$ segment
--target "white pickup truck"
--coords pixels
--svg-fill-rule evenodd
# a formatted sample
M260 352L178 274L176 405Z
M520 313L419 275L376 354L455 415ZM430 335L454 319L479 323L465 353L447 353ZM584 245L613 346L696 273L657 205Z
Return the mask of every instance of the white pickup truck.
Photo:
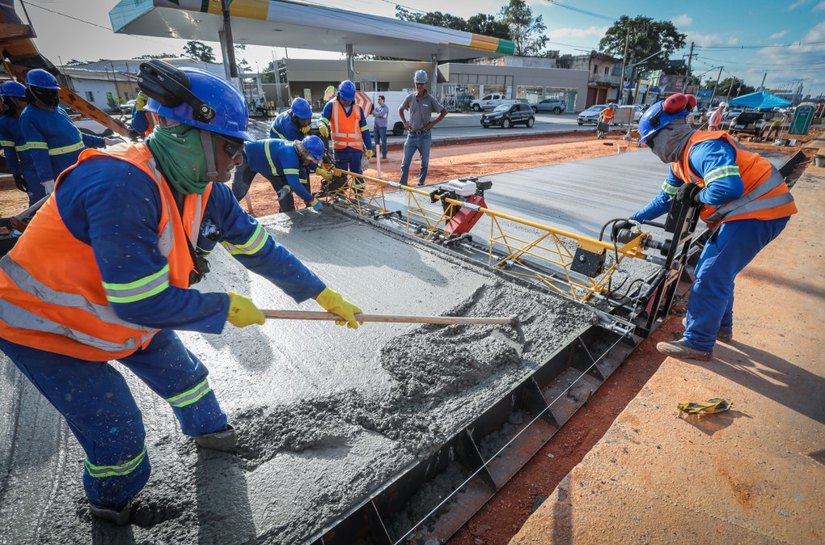
M470 107L472 110L477 112L482 110L493 109L502 103L506 99L504 94L494 93L485 96L482 98L474 100L470 103Z

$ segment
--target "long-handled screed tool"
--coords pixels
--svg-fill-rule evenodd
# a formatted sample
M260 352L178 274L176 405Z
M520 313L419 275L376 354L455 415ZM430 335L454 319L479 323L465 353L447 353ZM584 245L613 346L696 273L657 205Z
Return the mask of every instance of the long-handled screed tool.
M386 314L357 314L356 319L361 322L410 323L435 324L455 324L472 325L489 324L508 325L514 328L521 338L522 334L521 327L517 317L465 317L443 316L400 315ZM261 309L267 319L310 320L340 321L341 317L333 313L320 311L279 310Z

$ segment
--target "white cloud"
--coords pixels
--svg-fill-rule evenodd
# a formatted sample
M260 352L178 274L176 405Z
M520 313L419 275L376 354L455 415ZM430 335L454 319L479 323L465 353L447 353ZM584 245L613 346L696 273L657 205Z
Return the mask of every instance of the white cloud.
M570 38L580 39L583 38L595 38L599 40L604 36L609 27L608 26L600 27L592 26L585 28L553 28L549 30L547 34L549 35L551 40L559 40L563 41Z
M819 3L815 5L812 9L812 11L825 11L825 1L820 1Z
M735 45L739 44L739 38L732 35L727 36L720 34L704 34L696 32L687 32L687 40L692 41L701 46Z
M797 0L797 1L788 6L788 10L792 11L808 3L810 1L808 0Z
M671 19L671 22L677 27L688 27L693 23L693 19L689 15L685 14L681 14Z
M770 40L778 40L785 36L787 34L787 30L783 30L772 34L767 38Z

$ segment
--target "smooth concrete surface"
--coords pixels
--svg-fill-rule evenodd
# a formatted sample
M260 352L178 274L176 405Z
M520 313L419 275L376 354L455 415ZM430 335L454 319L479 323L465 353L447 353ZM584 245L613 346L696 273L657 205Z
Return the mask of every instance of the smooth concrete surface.
M121 367L143 412L153 475L135 502L132 525L120 528L90 518L80 483L83 453L58 414L3 355L0 364L0 543L175 543L300 543L362 500L416 459L426 455L592 324L590 311L561 299L509 285L494 276L345 217L328 207L320 215L310 210L262 219L270 234L293 251L332 286L369 313L519 316L524 325L523 339L510 327L478 326L420 326L401 324L367 324L354 331L326 322L276 321L243 329L228 326L221 336L181 332L185 344L210 368L210 383L239 433L238 453L230 455L199 450L181 433L167 404ZM212 271L197 289L215 291L231 290L250 295L261 308L321 310L313 301L299 305L218 248L210 258Z

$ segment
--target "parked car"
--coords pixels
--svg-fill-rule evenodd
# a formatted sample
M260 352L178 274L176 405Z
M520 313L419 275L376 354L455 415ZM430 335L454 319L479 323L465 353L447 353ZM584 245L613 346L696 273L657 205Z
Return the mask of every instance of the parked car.
M113 130L90 118L81 118L77 119L73 119L73 124L83 133L94 135L94 136L107 137L115 135Z
M556 114L560 114L566 110L566 101L559 99L549 98L533 104L531 106L534 112L538 113L549 112Z
M517 124L523 124L529 127L533 127L535 120L532 108L527 104L516 101L509 101L496 107L492 112L483 114L480 121L483 128L489 128L490 126L497 125L503 128L509 128Z
M589 124L598 124L599 118L601 111L608 107L605 103L600 105L593 105L583 111L578 115L577 120L578 125Z
M120 105L120 110L121 114L126 115L131 115L134 106L136 102L135 98L128 101Z
M477 112L482 110L493 109L499 105L505 100L505 95L498 93L494 93L485 96L479 99L474 100L470 103L470 107L472 110Z

